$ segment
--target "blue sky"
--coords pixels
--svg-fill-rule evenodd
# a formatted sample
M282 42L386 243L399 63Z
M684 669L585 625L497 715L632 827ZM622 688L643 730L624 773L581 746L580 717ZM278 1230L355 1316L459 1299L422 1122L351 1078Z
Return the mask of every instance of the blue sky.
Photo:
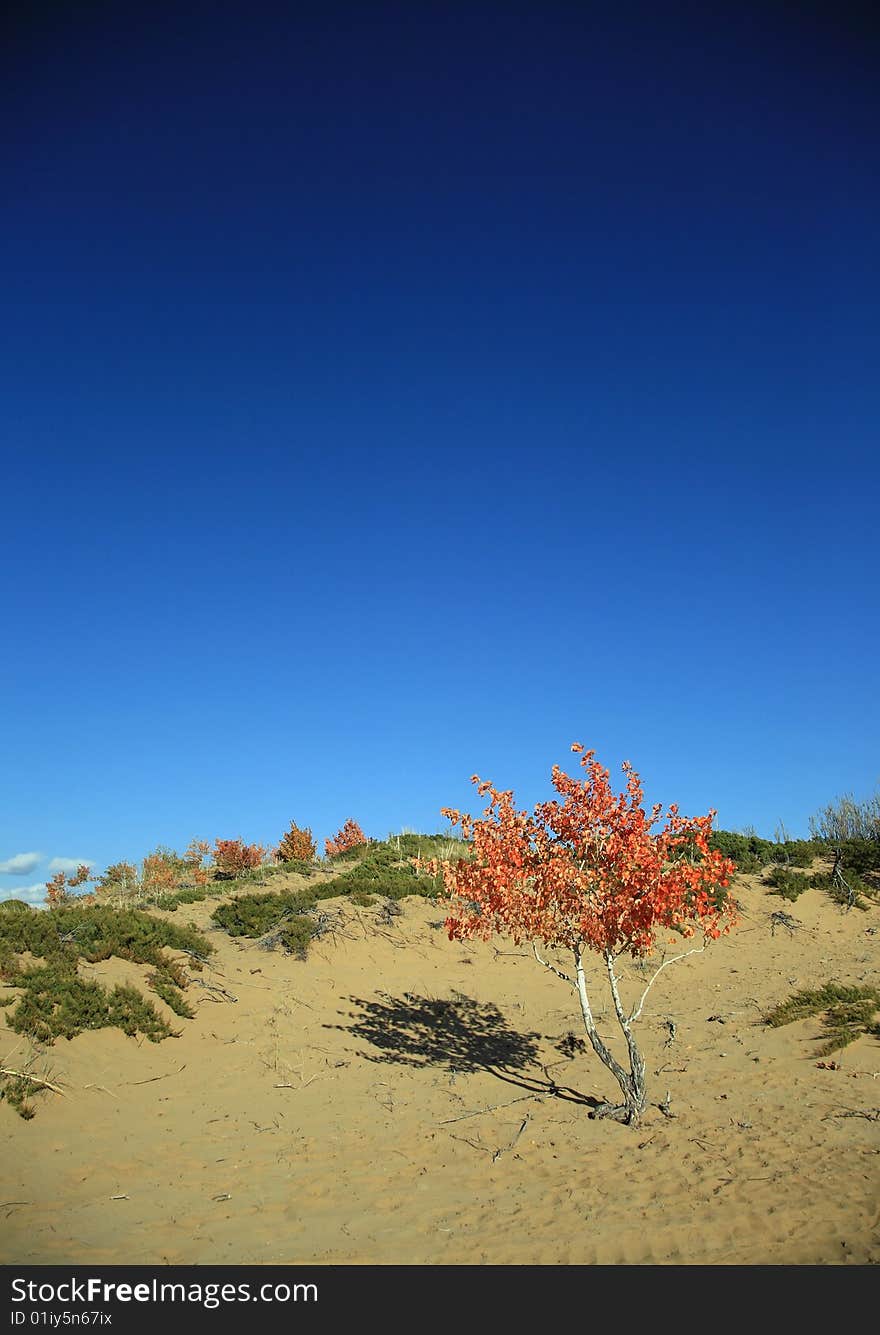
M2 566L0 895L35 899L57 862L107 864L200 837L275 843L293 818L323 841L352 816L370 834L442 828L441 805L479 809L472 772L514 789L523 806L548 796L551 765L569 765L572 740L593 747L613 771L627 758L642 772L647 796L698 815L715 806L721 827L806 834L809 815L844 791L868 797L880 779L877 700L878 216L876 37L845 4L822 15L781 6L527 5L182 5L14 13L3 56Z

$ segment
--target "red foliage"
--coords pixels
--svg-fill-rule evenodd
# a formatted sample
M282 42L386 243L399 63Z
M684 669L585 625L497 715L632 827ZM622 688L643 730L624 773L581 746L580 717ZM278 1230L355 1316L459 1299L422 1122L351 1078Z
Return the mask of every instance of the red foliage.
M275 851L275 855L278 861L300 861L311 862L317 856L317 847L312 835L311 829L307 827L302 829L292 822L289 829L283 837Z
M368 839L360 827L353 819L349 819L333 838L325 840L325 856L332 856L358 846L368 844Z
M69 890L79 886L91 879L89 864L79 864L75 873L66 875L60 871L46 884L46 897L49 907L56 907L67 902L70 897Z
M607 772L587 750L580 759L588 777L579 781L553 766L552 784L562 799L537 804L532 815L514 810L513 792L503 792L473 776L479 792L491 799L482 820L447 809L442 812L473 841L474 859L444 866L445 885L453 898L447 923L450 938L488 937L494 932L509 934L516 943L533 940L569 949L587 948L601 954L645 956L654 948L658 929L672 929L691 937L697 925L706 937L716 938L736 920L732 902L717 891L727 886L735 864L707 846L715 811L701 818L684 818L670 805L663 827L654 830L663 808L657 803L649 816L642 807L643 793L639 775L625 763L626 793L614 794Z
M142 887L147 894L158 894L169 893L177 888L179 873L179 862L175 855L165 850L160 849L144 857L142 869Z
M53 908L65 903L69 897L67 886L67 880L63 872L58 872L46 885L46 899L49 906Z
M238 838L233 840L216 839L213 854L214 863L218 871L227 876L235 876L249 869L259 866L267 850L260 845L246 845Z
M211 854L209 841L192 839L183 856L183 861L186 867L188 876L192 878L197 886L203 886L207 884L208 878L208 871L203 865L203 859Z

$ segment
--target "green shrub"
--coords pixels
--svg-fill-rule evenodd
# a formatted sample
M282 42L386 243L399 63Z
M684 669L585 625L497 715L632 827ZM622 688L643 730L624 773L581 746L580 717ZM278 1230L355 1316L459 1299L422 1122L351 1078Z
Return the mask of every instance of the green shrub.
M266 934L287 914L305 912L316 904L316 895L310 890L276 894L240 895L221 904L212 915L212 920L234 937L258 938Z
M784 867L777 866L768 875L765 882L773 888L771 892L789 901L793 902L806 890L810 887L811 879L805 875L797 872L793 872Z
M7 1017L9 1027L39 1042L50 1042L59 1036L71 1039L84 1030L117 1027L132 1036L139 1032L155 1043L174 1033L146 998L133 987L117 985L110 993L96 982L81 978L74 970L52 963L21 972L17 986L23 987L23 994L16 1007Z
M470 856L468 846L461 841L453 840L446 836L426 836L410 834L390 837L385 841L372 843L355 866L326 882L321 888L321 898L339 895L378 895L393 899L411 896L433 897L443 891L442 875L430 876L418 872L411 859L451 858Z
M827 872L816 874L810 878L811 885L825 892L833 901L846 907L854 907L866 912L880 892L876 886L847 869L844 873L845 884L838 878Z
M798 840L787 840L774 845L773 861L782 864L803 868L807 868L811 866L816 857L824 853L824 847L816 841Z
M8 940L0 937L0 982L8 984L13 983L19 972L19 962L18 955Z
M56 911L34 915L48 920L47 928L75 943L76 953L93 963L114 956L148 964L165 964L163 949L168 948L200 955L209 955L214 947L194 928L170 923L142 910L127 908L117 909L106 906L80 907L73 905Z
M370 847L369 843L364 843L345 848L337 852L325 854L325 861L332 864L355 862L361 859Z
M291 914L291 922L284 921L276 939L294 953L303 955L315 929L311 920L302 916L323 900L347 895L355 904L369 906L379 895L390 901L412 895L432 896L442 890L442 877L419 874L411 862L414 857L425 858L454 856L460 849L462 858L468 855L467 845L448 836L413 835L390 836L388 841L371 843L340 852L328 860L334 863L355 860L355 865L336 876L302 890L237 896L217 906L211 919L232 936L255 939L267 936Z
M772 860L773 844L754 835L745 835L727 831L714 831L709 838L709 847L720 852L724 857L731 858L736 862L738 871L743 872L757 871Z
M835 846L840 848L844 868L853 870L860 876L880 875L880 839L868 839L864 838L846 840Z
M166 975L154 973L148 979L153 990L169 1007L176 1014L182 1018L191 1019L195 1018L196 1011L187 1004L179 989L180 985L174 982Z
M302 916L296 916L285 922L279 933L278 940L288 952L302 959L306 958L309 944L316 931L315 925L309 918Z
M27 1079L25 1075L6 1075L0 1076L0 1100L5 1099L14 1110L25 1120L29 1120L34 1117L35 1111L28 1100L37 1092L33 1082Z
M801 867L809 867L815 858L824 852L824 846L817 840L789 840L773 842L761 838L754 834L743 834L727 831L714 831L709 838L709 847L736 861L738 871L746 873L756 872L773 863Z
M94 963L114 957L153 966L147 982L181 1018L192 1018L193 1013L181 995L188 982L181 966L165 952L170 949L190 953L194 968L201 968L200 958L213 952L211 944L192 927L178 926L137 909L72 903L43 913L29 908L0 914L0 974L8 984L21 991L18 998L9 998L8 1025L36 1040L50 1042L57 1037L71 1038L83 1030L115 1026L130 1034L140 1033L155 1042L174 1033L146 997L130 986L116 987L108 993L99 983L81 978L76 970L80 959ZM26 952L45 962L38 967L22 968L20 957Z
M292 860L282 861L275 866L267 869L273 872L286 872L300 875L307 878L314 874L315 867L309 863L301 860L294 859Z
M817 1015L822 1015L823 1032L820 1036L822 1043L817 1055L825 1056L844 1047L864 1035L880 1036L880 1022L876 1019L880 1007L880 989L868 986L857 987L828 982L818 988L802 990L775 1008L764 1017L764 1022L772 1027L779 1027Z

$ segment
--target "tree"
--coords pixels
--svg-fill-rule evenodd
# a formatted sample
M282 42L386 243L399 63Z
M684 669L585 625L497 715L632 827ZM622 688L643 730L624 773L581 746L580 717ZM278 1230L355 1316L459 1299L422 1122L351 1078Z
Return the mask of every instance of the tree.
M334 837L325 839L325 856L334 856L368 843L367 838L358 823L349 818Z
M700 951L735 924L737 907L725 891L736 864L707 845L715 812L696 818L681 817L675 804L669 807L662 828L660 803L646 815L640 778L629 763L625 763L626 793L613 793L608 772L579 744L572 745L587 776L579 781L553 766L552 783L560 799L537 804L532 815L514 808L513 795L473 776L478 792L490 800L481 820L448 808L442 812L473 845L473 860L434 862L429 870L442 870L450 899L446 926L451 940L508 935L517 944L531 942L536 960L576 991L585 1030L594 1051L617 1080L623 1101L603 1104L592 1113L635 1124L646 1107L645 1063L633 1033L651 988L667 965ZM627 1009L622 1001L617 961L625 954L639 961L655 952L658 933L672 931L687 939L700 930L703 944L661 960L637 1000ZM625 1065L618 1061L598 1031L584 961L587 950L601 957L615 1014L626 1045ZM538 945L571 954L573 975L542 956Z
M267 851L262 845L246 845L239 837L233 840L216 839L212 854L215 867L220 878L234 878L246 871L259 866Z
M64 872L59 871L53 878L46 883L46 901L50 908L60 907L70 900L69 890L77 887L92 879L89 864L78 864L76 872L65 876Z
M834 858L830 881L831 888L850 909L858 900L858 877L849 882L844 875L844 862L860 870L876 870L880 865L880 791L872 797L859 803L850 793L827 805L822 811L809 818L809 827L812 838L832 845Z
M808 819L811 837L836 845L852 840L880 840L880 791L872 797L860 802L850 793L836 800Z
M276 859L281 862L294 861L312 862L317 857L317 846L312 836L311 827L300 828L293 820L290 827L281 840L275 852Z

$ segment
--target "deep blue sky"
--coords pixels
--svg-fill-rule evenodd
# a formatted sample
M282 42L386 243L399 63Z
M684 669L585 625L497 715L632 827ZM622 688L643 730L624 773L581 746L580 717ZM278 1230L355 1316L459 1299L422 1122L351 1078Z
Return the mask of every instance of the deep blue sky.
M528 805L548 795L550 770L579 739L615 770L628 757L643 774L649 800L676 801L691 815L717 806L721 827L807 833L807 816L845 790L867 797L880 779L877 697L878 333L878 38L848 6L553 4L270 4L25 6L8 21L2 61L2 587L0 895L38 896L52 859L138 860L159 843L180 848L193 836L275 842L293 818L324 840L351 815L372 835L442 828L441 805L481 807L468 776L490 777Z

